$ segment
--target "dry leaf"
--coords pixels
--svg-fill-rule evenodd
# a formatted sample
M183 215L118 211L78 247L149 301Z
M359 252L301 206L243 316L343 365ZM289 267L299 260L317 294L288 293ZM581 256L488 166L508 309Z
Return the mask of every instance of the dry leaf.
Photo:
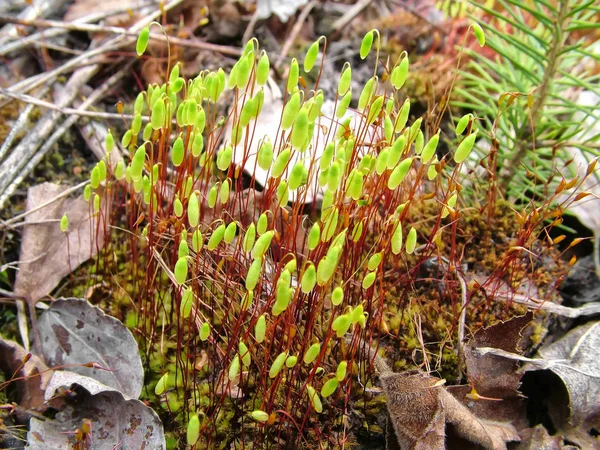
M56 300L39 318L38 327L41 338L41 346L46 363L51 366L61 366L68 365L71 371L97 380L105 385L117 390L131 398L137 398L142 391L144 375L138 346L131 332L117 319L108 315L85 300L72 298ZM90 362L97 363L100 367L88 367L82 366Z
M526 365L522 371L534 371L541 367L550 370L560 378L569 397L553 396L548 401L548 408L554 424L558 431L570 440L586 448L600 448L600 442L596 434L591 430L600 428L600 322L592 322L574 329L562 338L540 349L539 354L541 361L547 363L545 367L538 361ZM561 411L568 411L568 414L560 414ZM556 387L554 391L559 391L561 387ZM568 401L568 405L562 403Z
M46 405L44 405L44 392L50 380L52 373L40 358L34 355L24 364L22 362L29 353L16 342L4 339L0 339L0 370L5 373L5 378L8 382L14 374L14 378L24 378L14 382L16 386L16 390L18 394L18 405L24 409L42 413L46 410Z
M88 442L94 444L88 448L101 449L153 449L160 450L166 448L162 424L156 413L139 400L130 398L118 391L106 386L94 379L70 372L55 371L45 393L46 400L52 399L58 389L65 388L72 389L74 394L69 396L66 406L51 420L41 421L33 418L30 423L30 429L27 436L28 449L39 450L75 448L75 432L80 426L85 418L91 420L91 438Z
M99 235L97 244L95 237L96 221L91 218L89 204L81 198L61 199L27 216L26 221L31 225L25 225L21 242L19 271L17 273L14 291L17 296L23 297L34 303L51 292L65 276L96 254L98 249L103 245L103 230ZM29 189L26 206L27 212L61 194L67 188L50 183L44 183ZM66 234L60 231L59 221L65 212L69 220L69 230Z
M308 3L308 0L257 0L257 14L259 19L268 19L273 13L284 23L288 21L290 17L294 15L298 9Z
M550 436L547 430L541 425L536 426L536 427L523 430L521 433L522 440L514 450L559 450L576 449L576 447L568 446L564 445L562 436Z

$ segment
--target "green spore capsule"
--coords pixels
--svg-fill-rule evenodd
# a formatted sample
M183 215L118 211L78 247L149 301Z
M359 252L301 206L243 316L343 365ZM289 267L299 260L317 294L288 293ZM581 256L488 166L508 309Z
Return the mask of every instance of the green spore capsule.
M423 164L427 164L431 159L434 155L439 141L439 130L427 143L424 147L421 155L421 159Z
M192 247L193 251L197 253L202 249L204 242L204 240L201 231L198 229L193 232L192 237Z
M305 364L309 364L313 362L317 357L319 354L321 350L321 344L319 343L314 343L308 348L303 357L303 361Z
M202 134L204 130L206 121L206 115L204 109L200 107L200 109L197 114L196 118L194 122L194 132L197 134Z
M280 372L283 367L288 355L288 352L281 352L275 359L269 371L269 377L272 379L276 377Z
M354 324L358 323L364 312L363 304L359 304L357 307L353 308L351 312L350 313L351 323Z
M407 236L406 241L405 250L407 254L412 254L414 251L416 247L417 241L417 233L415 227L411 228Z
M466 129L473 116L473 115L469 113L461 117L456 126L455 131L456 135L462 135Z
M272 240L274 236L274 231L270 230L261 235L257 240L252 250L252 258L262 258L270 246Z
M229 366L228 375L229 380L231 381L235 380L238 375L239 375L240 369L240 360L238 355L235 355Z
M123 160L119 160L116 165L114 175L117 180L121 180L124 176L125 172L125 168Z
M422 120L422 118L419 118L411 125L409 135L408 137L410 141L414 140L418 134L421 130Z
M397 91L402 88L406 80L409 70L409 58L405 56L401 61L399 65L393 70L391 76L391 80L392 84Z
M454 155L454 159L457 164L462 163L469 155L474 145L477 135L477 131L469 135L465 138L463 140L459 145L456 150Z
M363 221L361 221L355 225L352 232L351 237L353 242L355 242L355 243L359 241L362 235L363 229Z
M264 234L267 230L268 226L268 218L266 213L262 213L259 217L258 221L257 222L257 231L259 235L260 235Z
M199 335L201 341L206 341L210 335L210 331L211 331L210 325L208 322L204 322L200 330Z
M86 185L84 189L84 191L83 196L85 201L87 202L90 200L92 192L92 189L90 185Z
M280 207L287 205L289 198L289 193L288 184L285 180L281 180L277 188L277 197L278 201L277 205Z
M182 257L177 260L173 273L174 272L176 282L180 285L184 284L187 278L188 270L188 265L186 257Z
M217 247L221 242L223 240L226 228L225 224L221 224L214 230L207 244L207 249L211 251L215 250Z
M363 174L356 169L353 169L350 174L347 181L347 187L346 196L350 197L355 200L360 199L362 195L363 185Z
M361 43L360 50L359 54L361 59L365 59L368 55L372 47L374 35L374 30L371 30L365 34Z
M219 154L217 158L217 166L219 170L224 171L228 169L231 163L233 155L233 149L231 145L227 145Z
M259 410L253 410L251 414L252 419L258 422L263 423L267 422L269 419L269 414L263 411Z
M376 89L376 84L378 79L375 75L367 81L360 95L358 105L358 109L363 112L369 103L370 104L371 100L375 93Z
M232 242L236 235L237 231L237 224L236 222L232 222L226 227L223 239L226 244L230 244Z
M284 130L288 130L293 124L300 109L301 105L301 93L298 91L291 95L285 106L283 110L281 124L281 128Z
M283 173L289 161L291 154L290 148L286 148L281 152L279 154L276 158L272 166L271 171L271 176L274 178L279 178Z
M392 138L393 138L394 126L392 121L388 113L386 112L384 119L384 135L387 142L391 142Z
M263 315L259 316L255 325L255 333L254 331L255 338L258 343L262 343L264 341L266 334L266 318L265 314L261 314Z
M151 137L153 132L152 125L153 124L149 123L144 127L143 135L143 139L146 141L150 140Z
M188 446L192 446L196 444L199 438L200 434L200 422L199 418L197 414L192 414L190 417L187 428L186 437L187 442Z
M325 242L329 241L335 232L337 228L339 217L339 210L335 207L332 212L328 215L323 225L323 231L321 237L321 241Z
M317 413L322 413L323 409L322 403L320 398L313 387L309 385L307 385L307 393L314 409Z
M167 389L169 382L168 384L169 374L167 373L160 378L155 387L155 394L158 395L162 395Z
M325 148L321 156L320 162L319 162L321 170L325 170L328 169L332 161L335 149L335 145L333 142L329 142Z
M171 159L174 166L177 167L181 165L184 159L185 155L184 145L183 140L180 135L175 141L172 148L171 155Z
M437 157L434 157L434 159L429 167L428 166L427 172L427 176L429 181L432 181L436 179L438 175L438 171L436 166L438 162Z
M270 169L273 158L273 152L272 145L269 139L265 138L260 147L258 152L257 161L259 167L266 171Z
M183 241L180 241L178 249L178 257L181 258L189 255L189 248L186 240L181 240Z
M347 371L347 365L348 365L347 361L341 361L338 366L336 372L336 381L341 382L345 379Z
M373 284L375 280L376 276L376 272L369 272L363 279L362 286L365 290L370 288Z
M337 91L339 96L343 96L347 93L351 83L352 73L350 63L346 62L343 69L338 83L338 87Z
M395 140L392 146L389 151L387 159L387 168L391 169L395 168L399 161L403 153L406 146L406 139L404 135L402 135Z
M293 191L297 189L306 183L308 176L308 171L302 162L298 161L292 168L288 182L289 184L289 189Z
M186 126L194 125L197 118L198 112L198 105L195 99L191 98L185 102L185 110L184 114Z
M480 46L482 48L485 44L485 35L483 30L481 26L477 23L472 23L472 28L473 32L477 39Z
M204 142L202 134L195 134L192 143L192 147L191 149L193 157L197 158L200 154L202 151L204 147Z
M110 130L109 130L105 138L105 145L106 153L109 154L113 151L115 144L114 138Z
M248 291L253 291L257 284L259 280L262 263L262 258L258 258L253 261L248 270L245 282L245 286Z
M189 175L186 180L185 184L185 188L183 193L183 197L184 199L188 199L191 195L194 184L193 176Z
M100 171L98 167L98 165L95 165L91 172L90 180L90 184L93 189L97 189L99 186L101 181L100 178Z
M286 89L290 95L297 86L299 77L299 68L298 61L294 58L293 58L290 65Z
M207 203L209 208L213 208L216 204L218 194L217 187L216 185L215 185L211 187L207 196Z
M334 306L339 306L343 301L344 297L344 293L342 287L338 286L332 292L331 297L331 301Z
M308 117L308 113L306 108L302 108L298 114L295 121L292 129L291 140L292 146L297 149L300 149L304 144L306 140L310 138L308 134L309 124Z
M131 129L133 135L137 135L141 129L142 121L141 114L136 114L132 122ZM113 147L114 145L114 140L113 142Z
M391 239L391 244L393 255L397 255L401 252L403 240L403 235L401 222L397 221Z
M159 99L154 104L152 108L151 119L151 125L153 130L157 130L162 128L165 122L165 105L163 101Z
M244 104L240 113L239 122L240 127L246 127L250 121L253 117L253 110L255 110L254 99L248 99Z
M392 172L389 177L387 185L390 190L396 189L402 182L405 178L409 171L412 164L413 158L407 158L400 162Z
M286 367L289 368L293 368L296 364L298 359L297 356L293 355L289 356L288 356L285 362Z
M340 162L336 160L330 167L328 171L328 178L327 180L328 190L332 192L337 190L341 182L342 170Z
M178 127L182 127L186 126L186 121L184 117L185 105L186 107L185 102L179 105L177 109L176 116L176 120Z
M316 284L316 270L314 264L310 263L302 276L301 283L301 288L302 292L306 294L310 293Z
M100 181L102 182L106 180L107 173L107 169L106 164L104 159L102 159L97 163L98 171L99 169Z
M62 217L60 221L60 228L61 232L66 233L68 229L69 223L68 217L67 216L65 212Z
M315 222L311 228L308 235L307 242L309 250L313 250L318 246L320 239L321 231L318 222Z
M182 296L180 309L180 313L183 318L186 319L190 316L194 300L194 296L192 288L188 287L184 292Z
M339 102L336 112L336 117L337 119L341 119L345 114L351 102L352 98L352 90L350 89L341 99Z
M397 133L401 131L405 128L409 116L410 110L410 99L406 99L403 104L398 114L396 122L394 128L394 132Z
M256 80L259 86L264 85L267 81L269 75L270 69L270 63L267 54L263 51L260 56L256 72Z
M194 228L198 226L199 222L199 213L200 211L199 206L199 202L198 197L196 193L192 193L188 201L188 206L187 210L188 214L188 222L190 227Z
M248 348L243 341L240 341L238 347L242 363L246 368L250 366L251 362L251 355Z
M313 105L309 109L309 116L308 114L309 123L314 124L317 118L319 117L324 100L324 95L322 91L319 91L317 95L314 97L314 101Z
M367 118L367 124L372 124L379 116L382 110L384 97L382 96L378 96L373 102L370 107Z
M237 68L236 78L236 86L240 89L244 89L249 79L251 72L253 55L249 53L248 55L239 60L239 64Z
M221 185L219 193L219 196L221 204L225 204L229 200L230 188L230 184L229 179L226 179Z
M382 252L378 252L371 256L367 264L368 270L372 271L374 270L381 264L382 260Z
M332 395L336 390L339 384L338 380L335 378L331 378L323 384L321 391L321 397L326 398Z
M250 252L252 249L254 245L256 237L256 228L254 224L255 223L251 223L245 233L242 245L245 252Z
M146 51L148 44L150 33L149 27L146 27L141 30L136 43L136 52L138 56L138 57L142 55Z
M252 304L252 303L254 296L254 292L252 291L246 291L243 296L240 305L241 310L244 311L248 310Z
M101 204L100 205L101 201L100 196L97 194L94 195L93 204L93 209L95 214L99 213Z
M319 53L319 39L310 46L306 53L303 64L304 71L307 73L311 71L315 64Z
M378 175L382 175L387 169L387 164L390 152L391 147L386 147L381 151L377 157L375 166L375 170Z
M145 105L145 101L144 92L140 92L137 96L134 105L134 114L139 114L143 113Z
M332 323L332 330L336 332L336 337L340 338L344 336L348 330L351 324L351 320L349 314L344 314L337 317Z

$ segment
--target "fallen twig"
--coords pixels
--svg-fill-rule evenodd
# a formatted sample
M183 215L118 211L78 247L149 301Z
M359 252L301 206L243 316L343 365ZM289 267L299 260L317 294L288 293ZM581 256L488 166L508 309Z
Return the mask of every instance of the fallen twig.
M276 65L277 67L281 66L286 56L301 30L302 26L304 22L307 18L310 12L315 6L317 4L317 0L312 0L305 5L298 17L296 22L284 44L282 48L281 53L278 58Z

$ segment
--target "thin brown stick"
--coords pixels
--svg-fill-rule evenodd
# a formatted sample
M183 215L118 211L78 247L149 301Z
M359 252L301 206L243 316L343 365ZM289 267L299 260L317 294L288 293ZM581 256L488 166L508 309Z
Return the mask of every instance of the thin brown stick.
M122 36L137 37L139 31L133 31L120 27L58 21L54 20L23 20L10 16L0 14L0 21L11 23L41 27L55 28L73 31L95 32ZM175 37L168 37L168 44L175 46L203 49L233 56L241 56L242 50L237 48ZM167 37L161 33L150 33L150 39L163 42L167 42Z
M100 119L104 119L121 120L126 119L131 120L135 117L132 115L113 113L90 111L67 107L63 107L25 94L14 93L7 89L0 88L0 94L5 95L8 97L16 99L32 105L39 106L50 110L57 111L65 115L76 115L84 117L90 117ZM149 120L149 116L143 116L141 120Z
M310 12L315 6L317 4L317 0L312 0L307 4L305 5L303 9L299 15L295 24L283 47L279 56L276 66L279 67L281 66L286 56L301 30L303 24L307 18Z

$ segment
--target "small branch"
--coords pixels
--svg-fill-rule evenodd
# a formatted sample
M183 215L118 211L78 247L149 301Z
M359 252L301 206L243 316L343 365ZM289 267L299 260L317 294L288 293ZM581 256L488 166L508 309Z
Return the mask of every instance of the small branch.
M344 27L366 8L373 0L359 0L357 3L341 17L334 22L331 26L331 30L340 30Z
M317 3L317 0L312 0L307 4L306 4L297 19L297 20L282 49L276 64L277 68L282 65L283 61L297 37L301 30L302 26L304 22L307 18L310 12L314 7Z
M120 36L128 36L133 38L137 38L139 32L130 30L120 27L80 23L56 21L57 20L23 20L10 16L0 14L0 21L11 23L41 27L55 28L73 31L98 32L96 33L112 34ZM168 43L173 46L179 46L207 50L233 56L241 56L242 50L237 48L198 41L170 36L168 39ZM149 39L162 42L167 42L167 37L161 33L151 33Z
M131 120L135 117L132 115L113 113L89 111L68 107L64 107L24 94L13 93L9 90L4 88L0 88L0 94L22 101L31 105L39 106L50 110L57 111L65 115L73 115L102 119L120 120L127 119ZM142 120L149 120L149 116L142 116Z

